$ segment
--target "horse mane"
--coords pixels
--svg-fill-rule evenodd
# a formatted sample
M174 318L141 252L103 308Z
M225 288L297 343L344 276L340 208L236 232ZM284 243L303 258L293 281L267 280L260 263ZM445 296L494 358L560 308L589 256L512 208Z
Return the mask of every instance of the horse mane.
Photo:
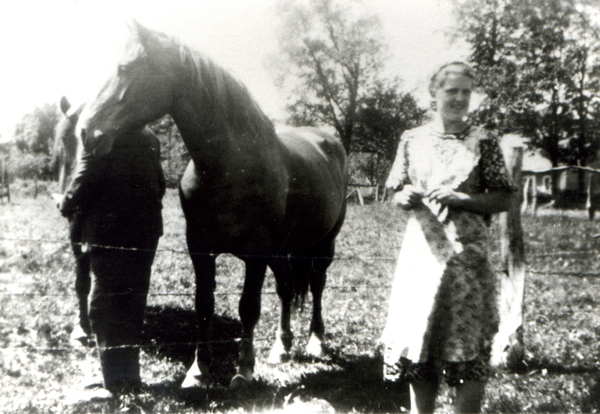
M178 51L182 68L188 73L191 86L203 90L205 97L210 100L208 106L212 112L209 117L212 121L212 128L227 127L239 131L251 132L255 135L263 135L267 130L275 134L275 129L273 124L265 114L244 85L223 68L215 64L212 60L175 39L171 39Z

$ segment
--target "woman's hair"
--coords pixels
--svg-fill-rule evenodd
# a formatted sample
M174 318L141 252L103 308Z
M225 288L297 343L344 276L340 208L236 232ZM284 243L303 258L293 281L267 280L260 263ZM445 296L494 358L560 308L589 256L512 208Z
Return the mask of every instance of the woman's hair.
M435 93L438 88L442 87L447 76L452 73L458 74L475 80L475 75L473 70L470 66L463 62L459 61L453 61L455 62L448 63L441 66L432 77L429 86L429 90L431 97L435 96Z

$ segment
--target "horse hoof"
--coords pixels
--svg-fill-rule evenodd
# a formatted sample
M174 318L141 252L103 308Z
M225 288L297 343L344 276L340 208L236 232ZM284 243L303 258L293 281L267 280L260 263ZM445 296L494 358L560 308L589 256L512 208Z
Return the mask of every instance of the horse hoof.
M323 356L322 341L316 337L316 336L312 335L306 347L306 354L312 357L319 358Z
M292 340L290 339L285 341L286 345L284 345L284 340L278 337L273 346L269 354L267 361L268 364L277 364L288 361L291 357L289 350L290 351L292 344Z
M76 325L70 335L70 342L73 347L89 347L91 342L93 341L92 337L87 334L79 325Z
M232 379L230 384L230 388L233 389L238 389L244 387L249 384L250 380L240 374L236 374Z
M208 387L208 383L204 381L203 381L201 377L191 375L187 375L184 380L181 386L182 389L201 388L206 388Z
M266 362L270 364L274 365L289 361L291 358L291 356L289 352L274 352L272 351L269 355L269 356Z
M519 342L512 344L507 352L506 363L507 368L514 370L520 369L525 359L525 350L523 344Z

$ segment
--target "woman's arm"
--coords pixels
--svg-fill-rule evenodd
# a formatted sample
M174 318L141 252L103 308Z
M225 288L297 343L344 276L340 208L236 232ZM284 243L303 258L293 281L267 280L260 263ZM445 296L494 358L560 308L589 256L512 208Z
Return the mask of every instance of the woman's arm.
M438 188L425 195L431 200L453 208L457 208L481 214L493 214L508 211L515 193L509 190L497 190L479 194L469 194L455 191L450 188Z

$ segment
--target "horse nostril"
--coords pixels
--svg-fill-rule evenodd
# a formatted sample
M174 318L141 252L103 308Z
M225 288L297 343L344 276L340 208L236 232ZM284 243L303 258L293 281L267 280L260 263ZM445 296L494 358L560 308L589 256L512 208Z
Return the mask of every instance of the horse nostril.
M81 139L85 141L86 139L86 132L85 128L82 128L81 131L80 136L81 134Z

